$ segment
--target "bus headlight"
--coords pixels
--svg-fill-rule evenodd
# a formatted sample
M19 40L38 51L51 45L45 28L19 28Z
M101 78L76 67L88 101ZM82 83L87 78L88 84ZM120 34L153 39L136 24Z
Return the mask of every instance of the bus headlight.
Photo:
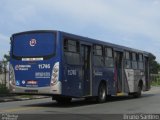
M14 85L15 87L16 81L15 83L15 78L14 69L12 65L10 63L9 68L9 81L10 85Z
M55 85L58 81L59 77L59 62L56 62L53 68L52 73L51 82L51 86Z

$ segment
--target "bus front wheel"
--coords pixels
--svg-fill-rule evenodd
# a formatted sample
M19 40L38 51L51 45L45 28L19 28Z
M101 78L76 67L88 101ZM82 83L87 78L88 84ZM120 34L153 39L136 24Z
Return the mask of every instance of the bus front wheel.
M103 83L101 83L98 90L97 102L100 103L104 103L106 100L106 85Z

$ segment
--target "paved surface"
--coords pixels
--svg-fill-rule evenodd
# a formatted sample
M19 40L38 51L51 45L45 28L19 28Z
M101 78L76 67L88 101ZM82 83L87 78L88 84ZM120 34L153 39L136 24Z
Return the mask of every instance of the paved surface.
M82 114L93 114L91 115L100 114L124 114L143 113L150 113L148 114L155 113L160 113L160 88L158 87L153 87L150 91L143 93L143 94L141 98L135 99L131 97L113 97L109 99L106 103L100 104L92 103L88 103L83 100L73 100L73 102L67 105L60 105L56 103L57 102L51 100L51 98L39 99L22 101L6 102L0 103L0 113L5 113L24 114Z
M45 96L26 96L20 95L22 96L18 95L20 96L13 95L15 96L2 96L4 97L0 96L0 104L2 102L6 102L19 101L23 101L36 99L47 98L49 97Z

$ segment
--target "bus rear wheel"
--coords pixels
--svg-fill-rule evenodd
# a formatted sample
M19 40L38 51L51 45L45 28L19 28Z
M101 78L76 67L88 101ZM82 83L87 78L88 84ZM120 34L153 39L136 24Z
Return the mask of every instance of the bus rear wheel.
M106 85L103 83L101 83L98 90L97 102L100 103L104 103L106 100Z
M142 88L139 84L138 89L139 90L135 93L133 95L134 98L138 98L141 97L142 93Z

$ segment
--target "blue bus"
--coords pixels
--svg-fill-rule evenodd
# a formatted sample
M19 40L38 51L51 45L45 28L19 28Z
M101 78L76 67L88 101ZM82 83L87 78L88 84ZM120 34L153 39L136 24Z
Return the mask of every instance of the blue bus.
M135 97L140 97L142 91L148 91L150 88L150 81L149 60L153 55L147 52L118 45L93 39L59 31L43 30L39 30L35 31L29 31L13 34L11 37L10 62L10 89L12 93L21 94L45 95L52 96L52 98L58 102L70 102L72 98L96 98L97 102L105 102L107 97L107 96L111 96L132 95Z

